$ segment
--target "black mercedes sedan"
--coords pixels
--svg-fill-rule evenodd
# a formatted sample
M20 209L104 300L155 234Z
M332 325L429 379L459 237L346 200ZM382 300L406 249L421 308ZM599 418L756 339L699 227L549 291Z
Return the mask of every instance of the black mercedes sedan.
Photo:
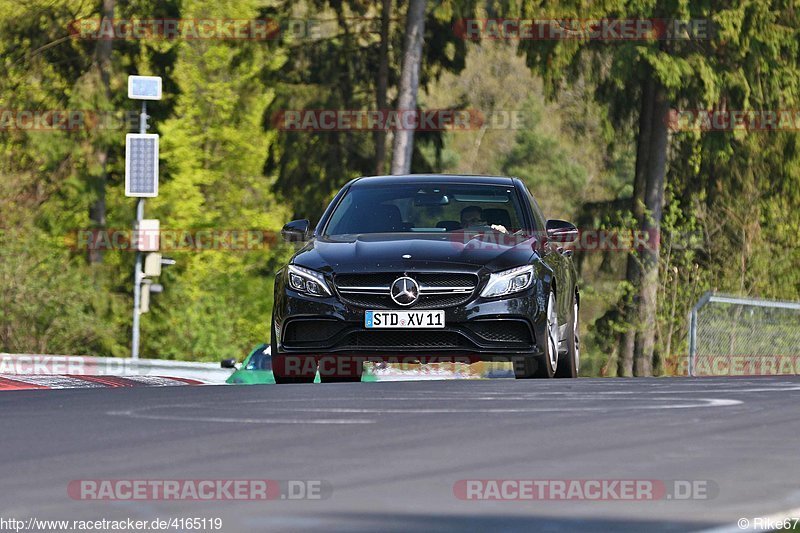
M332 201L313 230L308 220L288 222L281 233L286 240L304 243L276 276L271 331L273 370L277 383L312 383L318 370L322 381L359 381L364 361L415 362L446 361L512 361L516 378L576 377L580 363L578 327L579 294L571 250L564 245L577 239L578 229L566 221L545 219L539 205L520 179L507 177L444 175L401 175L357 178L345 185Z

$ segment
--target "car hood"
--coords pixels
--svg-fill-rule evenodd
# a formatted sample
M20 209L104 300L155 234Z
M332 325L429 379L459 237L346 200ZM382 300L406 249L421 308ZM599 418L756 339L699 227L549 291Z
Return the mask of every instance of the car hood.
M534 253L534 238L508 236L493 232L477 234L458 232L449 232L445 234L365 234L315 238L308 242L294 257L292 263L327 273L349 273L415 270L455 270L477 272L482 270L499 271L528 263Z

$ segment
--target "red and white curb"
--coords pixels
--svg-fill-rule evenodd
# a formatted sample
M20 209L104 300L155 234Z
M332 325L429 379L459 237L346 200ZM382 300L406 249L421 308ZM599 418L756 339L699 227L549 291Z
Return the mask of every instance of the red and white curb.
M128 376L130 377L91 375L30 375L0 374L0 390L55 389L94 388L120 388L124 387L201 385L207 383L194 379L156 376Z

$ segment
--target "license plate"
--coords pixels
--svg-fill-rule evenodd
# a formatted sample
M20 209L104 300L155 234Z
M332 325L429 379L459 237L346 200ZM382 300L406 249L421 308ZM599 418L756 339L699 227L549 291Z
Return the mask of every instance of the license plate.
M429 311L366 311L365 316L365 328L395 328L412 329L435 328L445 328L445 312L442 310L433 310Z

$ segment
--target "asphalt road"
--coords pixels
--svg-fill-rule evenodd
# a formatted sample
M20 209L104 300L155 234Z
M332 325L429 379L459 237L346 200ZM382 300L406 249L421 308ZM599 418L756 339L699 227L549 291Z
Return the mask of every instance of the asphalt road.
M438 381L276 386L221 386L31 391L11 391L0 394L0 518L107 519L151 520L184 517L223 518L223 531L328 530L566 530L687 531L732 524L742 517L750 518L800 508L800 377L771 378L627 379ZM224 479L322 480L326 499L291 501L80 501L68 494L70 480L107 480ZM706 486L706 499L586 500L481 501L458 499L460 480L652 480L672 488L674 479Z

